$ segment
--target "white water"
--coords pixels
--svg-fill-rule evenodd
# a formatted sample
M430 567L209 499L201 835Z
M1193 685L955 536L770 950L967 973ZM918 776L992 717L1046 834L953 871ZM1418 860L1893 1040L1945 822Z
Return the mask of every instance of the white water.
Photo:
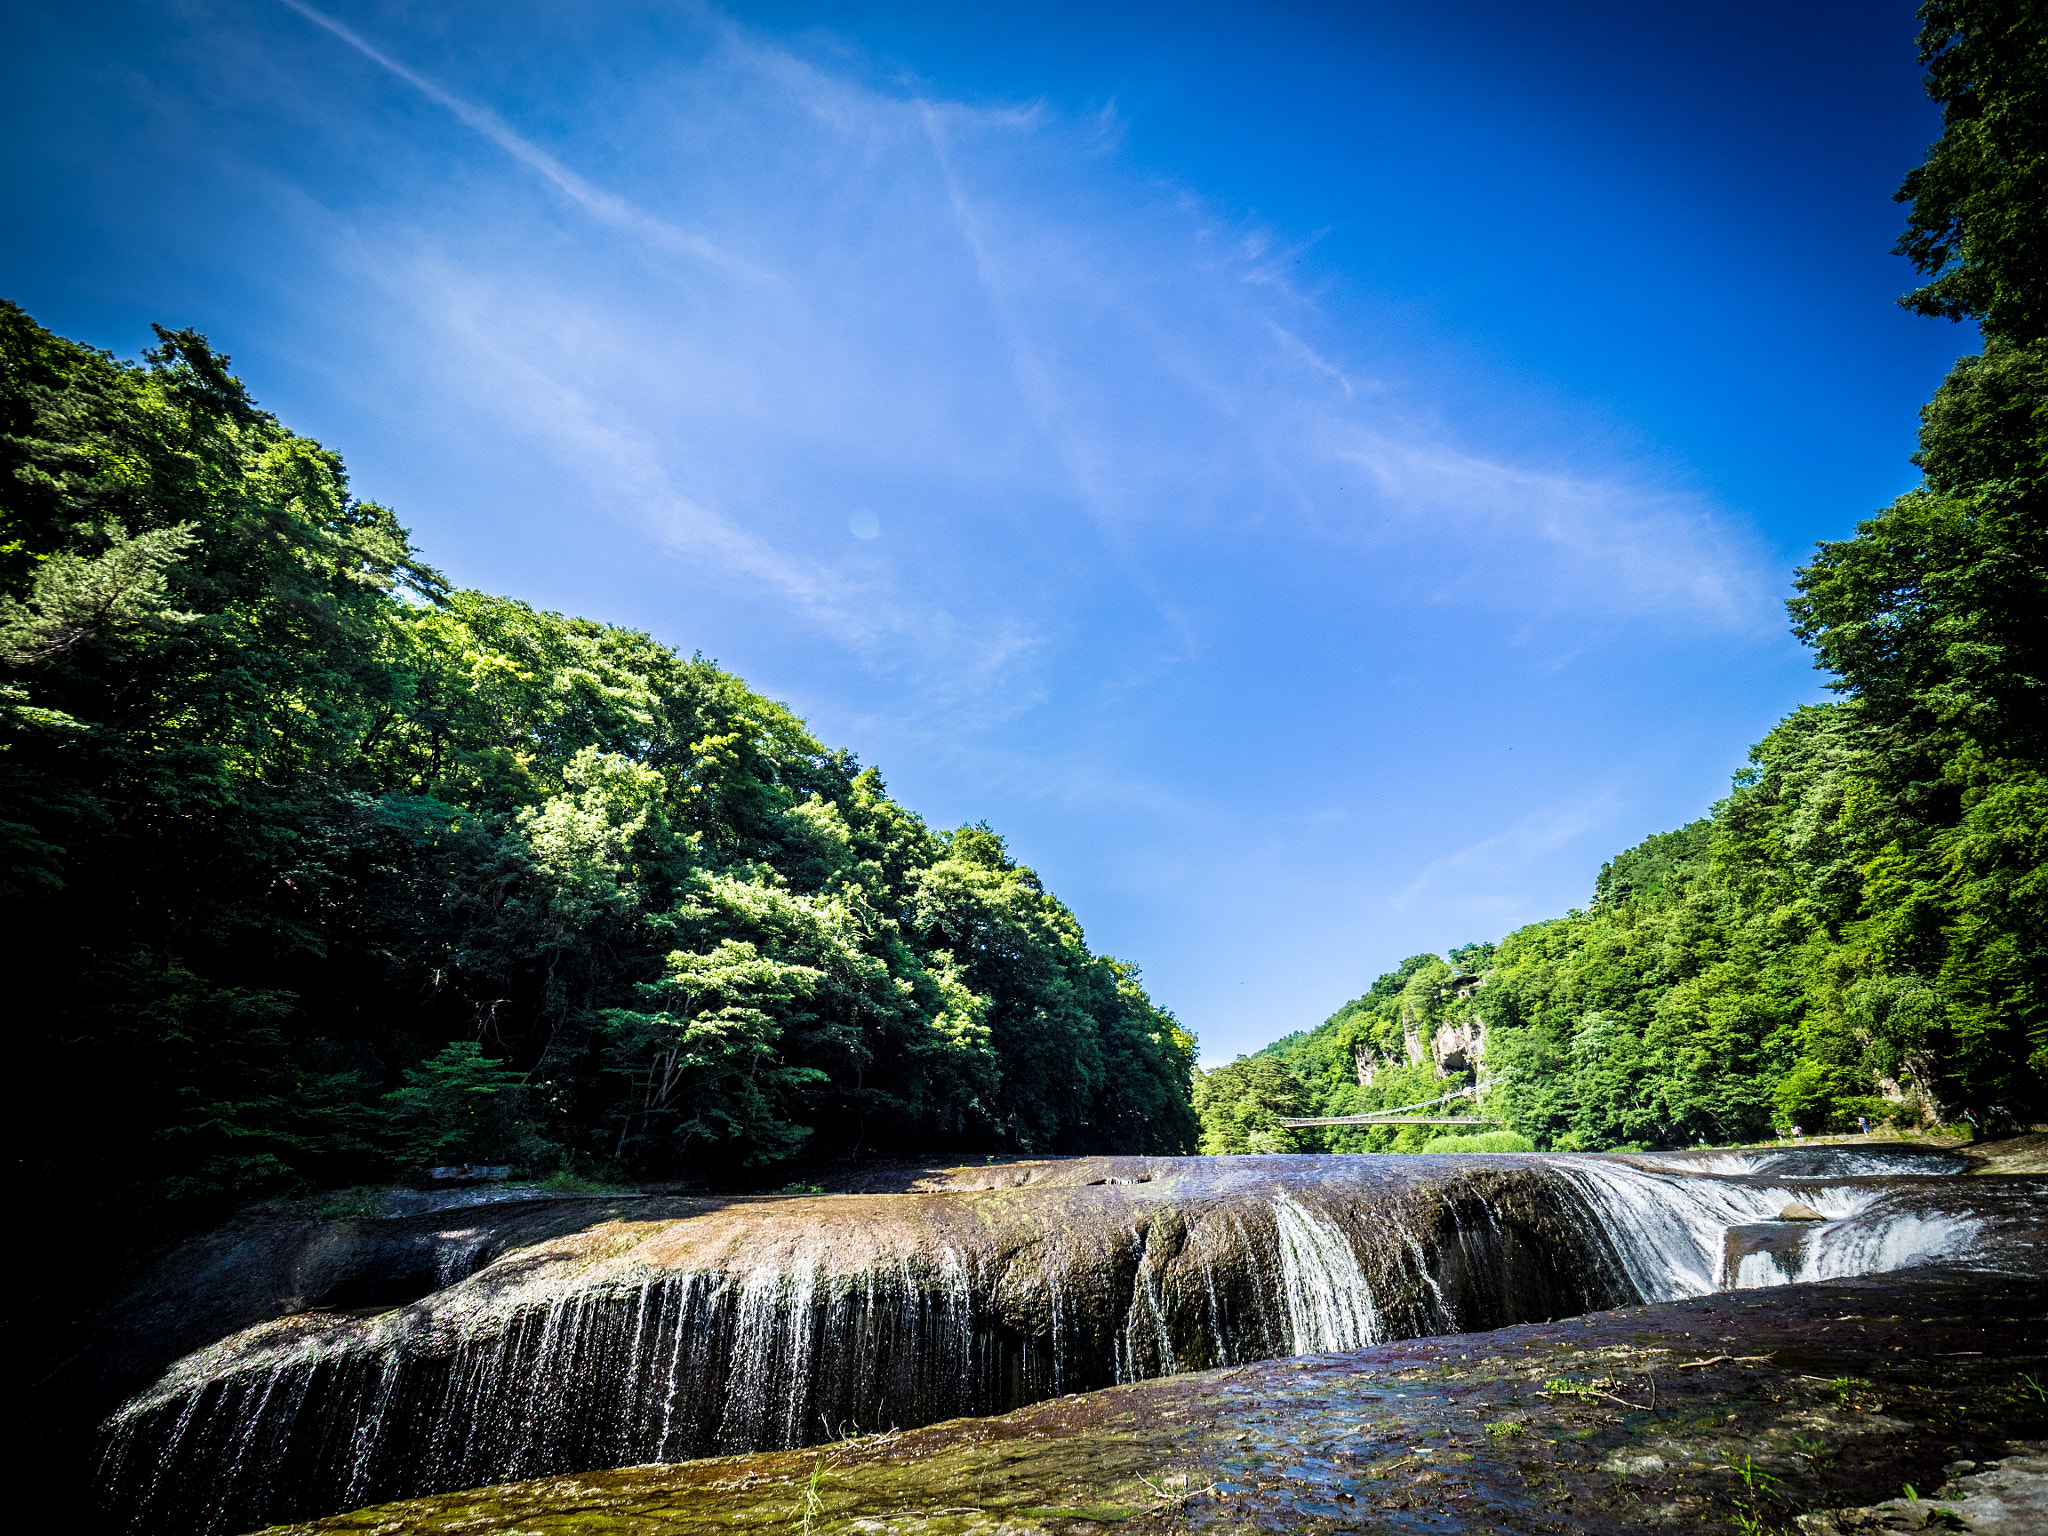
M1380 1317L1367 1279L1345 1232L1321 1216L1283 1196L1273 1204L1279 1246L1281 1293L1288 1317L1292 1354L1354 1349L1381 1338Z
M1852 1147L1817 1146L1655 1156L1655 1163L1680 1171L1739 1176L1771 1176L1799 1178L1835 1178L1881 1176L1953 1176L1967 1171L1967 1160L1953 1154L1939 1152L1863 1150Z
M1806 1262L1798 1279L1818 1280L1889 1271L1937 1259L1951 1259L1967 1255L1982 1231L1982 1223L1966 1216L1901 1213L1880 1223L1854 1226L1832 1223L1813 1232L1806 1245Z
M1859 1186L1765 1184L1692 1173L1649 1172L1617 1161L1560 1159L1549 1163L1584 1194L1612 1251L1645 1301L1666 1300L1724 1289L1751 1288L1880 1272L1968 1252L1982 1226L1971 1217L1878 1210L1883 1191ZM1784 1225L1782 1251L1744 1254L1730 1273L1727 1257L1730 1229ZM1820 1223L1780 1224L1780 1213L1796 1200L1826 1218Z
M1145 1232L1135 1232L1134 1237L1139 1253L1131 1306L1127 1309L1116 1352L1115 1373L1118 1382L1146 1379L1153 1376L1171 1374L1180 1370L1160 1289L1160 1278L1153 1248Z
M756 1268L741 1287L734 1330L726 1406L718 1437L721 1446L734 1451L765 1445L802 1443L804 1394L794 1388L807 1378L816 1320L811 1307L818 1279L816 1262L799 1256L788 1271L767 1264Z

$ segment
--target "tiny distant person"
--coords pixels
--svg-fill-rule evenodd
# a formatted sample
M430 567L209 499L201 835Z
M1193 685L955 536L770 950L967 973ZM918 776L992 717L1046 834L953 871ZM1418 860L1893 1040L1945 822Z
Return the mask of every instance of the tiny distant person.
M1867 1138L1870 1134L1870 1126L1867 1116L1859 1116L1860 1133Z

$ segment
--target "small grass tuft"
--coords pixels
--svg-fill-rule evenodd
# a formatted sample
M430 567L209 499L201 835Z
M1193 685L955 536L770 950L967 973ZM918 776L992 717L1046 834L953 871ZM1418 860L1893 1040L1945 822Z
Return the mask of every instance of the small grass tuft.
M1576 1383L1565 1377L1552 1377L1545 1382L1545 1393L1552 1398L1573 1397L1589 1402L1597 1400L1602 1394L1599 1385Z
M360 1187L332 1192L317 1210L318 1219L327 1220L370 1219L384 1213L373 1189Z
M803 1519L803 1536L811 1536L813 1521L823 1507L820 1489L824 1459L822 1452L816 1459L806 1488Z
M1755 1465L1751 1457L1746 1453L1740 1463L1730 1461L1725 1467L1742 1482L1745 1492L1734 1499L1735 1511L1734 1523L1743 1536L1780 1536L1780 1532L1765 1521L1763 1508L1765 1499L1782 1499L1782 1479Z

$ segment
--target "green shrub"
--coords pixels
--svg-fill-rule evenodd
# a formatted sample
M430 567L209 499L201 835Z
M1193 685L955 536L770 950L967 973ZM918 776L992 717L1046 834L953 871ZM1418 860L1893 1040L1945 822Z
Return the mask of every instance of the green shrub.
M1493 1153L1528 1152L1536 1150L1534 1143L1527 1137L1513 1131L1501 1130L1474 1134L1442 1136L1429 1142L1418 1150L1428 1153Z
M475 1041L449 1043L436 1055L405 1072L404 1086L383 1095L405 1162L420 1164L437 1162L528 1163L546 1146L527 1112L525 1076L484 1052Z

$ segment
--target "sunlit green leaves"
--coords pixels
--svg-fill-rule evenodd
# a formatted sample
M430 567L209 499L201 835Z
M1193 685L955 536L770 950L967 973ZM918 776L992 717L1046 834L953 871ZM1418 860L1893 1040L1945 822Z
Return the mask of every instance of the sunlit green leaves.
M202 1201L331 1174L370 1179L440 1155L620 1176L676 1176L781 1157L814 1139L851 1147L1175 1151L1191 1146L1191 1039L1146 997L1133 968L1090 953L1075 920L984 826L938 835L890 798L878 773L820 745L796 716L717 667L638 633L448 586L420 561L390 510L353 498L340 457L259 411L203 336L173 331L137 366L50 336L14 306L0 306L0 666L0 903L22 952L13 1001L32 1024L23 1068L33 1080L92 1079L102 1113L31 1139L53 1182L120 1168Z

